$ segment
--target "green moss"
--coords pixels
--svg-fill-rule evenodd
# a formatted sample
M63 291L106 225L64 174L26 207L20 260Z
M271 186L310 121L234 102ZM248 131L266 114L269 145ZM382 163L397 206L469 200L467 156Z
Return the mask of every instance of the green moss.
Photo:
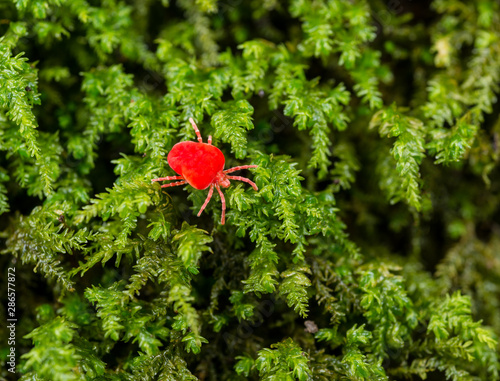
M9 268L16 268L16 376L9 372L7 336L0 341L0 378L28 380L437 380L499 380L500 291L499 180L500 4L495 0L436 0L419 4L410 1L346 0L220 2L213 0L146 1L16 0L0 3L0 261L2 270L0 318L7 324ZM257 183L258 192L243 182L224 190L228 209L225 225L220 225L221 207L217 191L201 217L196 216L207 194L191 187L161 188L152 178L175 175L166 161L169 150L178 142L196 138L188 119L195 119L205 139L210 135L226 157L226 167L254 164L259 167L241 173Z

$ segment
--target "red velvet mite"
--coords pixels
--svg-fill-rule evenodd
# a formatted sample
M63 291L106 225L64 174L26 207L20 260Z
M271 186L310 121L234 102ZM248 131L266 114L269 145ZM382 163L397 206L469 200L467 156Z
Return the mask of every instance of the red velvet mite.
M245 182L249 184L257 191L258 189L257 185L247 178L239 176L229 176L228 174L242 169L257 168L257 165L251 165L239 166L224 170L225 158L221 150L211 144L212 140L211 136L208 137L208 143L203 143L200 132L193 119L189 118L197 137L198 143L190 141L176 143L168 155L167 160L170 166L179 176L171 176L152 179L152 182L170 180L182 180L175 182L161 185L161 188L182 185L187 183L196 189L202 190L210 187L207 197L198 214L198 218L209 202L212 196L214 187L216 188L220 196L222 204L222 209L221 224L225 224L225 199L220 187L229 188L231 179Z

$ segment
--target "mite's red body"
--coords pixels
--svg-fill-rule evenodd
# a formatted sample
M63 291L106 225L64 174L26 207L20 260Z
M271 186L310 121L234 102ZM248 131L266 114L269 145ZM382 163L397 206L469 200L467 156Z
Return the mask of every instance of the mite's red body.
M180 175L154 179L151 181L178 180L182 180L176 182L162 185L161 188L180 185L187 183L197 189L205 189L210 187L208 195L198 214L199 217L210 200L213 193L213 188L216 188L221 198L222 208L221 224L225 224L225 198L219 186L226 188L230 186L230 180L237 180L247 182L257 191L258 189L255 183L248 179L240 176L229 176L228 173L249 168L256 168L256 165L252 165L240 166L224 170L225 159L223 153L216 147L211 144L212 138L210 135L207 143L203 143L200 132L192 118L188 120L190 121L197 135L198 143L189 141L177 143L168 154L167 160L172 169Z
M167 159L170 166L174 171L180 175L192 186L197 189L205 189L211 185L218 172L223 171L225 160L223 153L215 146L204 143L197 143L189 141L187 142L181 142L176 144L169 153Z

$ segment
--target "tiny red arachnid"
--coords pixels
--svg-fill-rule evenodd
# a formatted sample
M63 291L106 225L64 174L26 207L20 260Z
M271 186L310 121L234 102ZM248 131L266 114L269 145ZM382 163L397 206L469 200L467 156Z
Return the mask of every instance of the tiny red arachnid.
M175 182L161 185L161 188L182 185L187 183L196 189L202 190L210 187L207 197L198 214L198 218L209 202L212 196L214 187L216 188L221 198L222 206L221 224L225 224L225 210L226 208L225 199L220 187L229 188L231 179L245 182L249 184L257 191L258 189L257 185L247 178L239 176L229 176L228 174L242 169L257 168L257 165L251 165L239 166L224 170L225 158L221 150L211 144L212 140L211 136L208 137L208 143L203 143L200 132L193 119L188 118L195 131L197 137L198 143L191 141L182 142L175 144L167 156L167 160L170 166L179 176L171 176L152 179L151 182L170 180L182 180Z

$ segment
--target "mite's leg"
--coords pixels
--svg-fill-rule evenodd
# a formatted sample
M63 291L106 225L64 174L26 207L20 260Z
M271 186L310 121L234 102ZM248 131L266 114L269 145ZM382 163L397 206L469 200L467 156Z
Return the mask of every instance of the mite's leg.
M225 223L225 215L226 205L224 196L218 184L215 185L221 198L222 206L221 224L222 225L226 224Z
M211 145L212 141L212 137L213 136L209 135L208 140L208 144Z
M199 217L200 216L202 212L208 204L212 196L213 192L214 184L212 184L211 186L210 184L210 189L206 199L199 212L197 216Z
M150 180L153 182L158 181L175 180L181 180L184 178L181 176L167 176L169 177L157 178Z
M242 181L247 183L251 185L255 191L258 191L258 188L256 184L252 181L247 178L239 176L225 176L229 179L233 180Z
M177 186L182 185L188 183L185 181L186 180L182 181L166 184L161 185L161 189L162 188Z
M228 169L223 171L225 174L244 169L252 168L256 168L259 166L255 165L247 165L243 166L239 166Z
M201 143L202 143L202 138L199 130L197 126L192 118L189 118L189 120L193 127L197 136L198 142Z

